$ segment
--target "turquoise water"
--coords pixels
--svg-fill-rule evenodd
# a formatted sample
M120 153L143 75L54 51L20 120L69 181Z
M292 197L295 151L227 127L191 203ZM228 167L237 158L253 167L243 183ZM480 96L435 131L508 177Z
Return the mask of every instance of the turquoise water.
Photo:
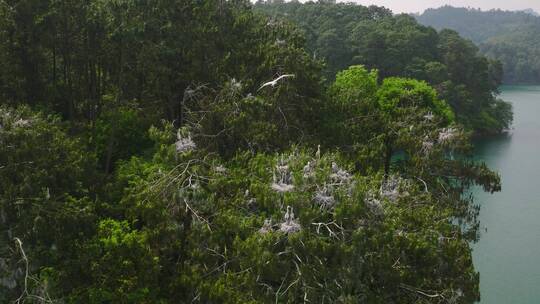
M476 202L481 205L480 217L482 234L479 242L474 245L473 255L475 264L480 274L481 304L523 304L540 303L540 99L540 86L509 86L502 89L502 98L513 103L514 109L514 126L510 135L481 140L476 145L476 156L501 174L503 185L502 192L492 195L484 193L479 190L475 191Z

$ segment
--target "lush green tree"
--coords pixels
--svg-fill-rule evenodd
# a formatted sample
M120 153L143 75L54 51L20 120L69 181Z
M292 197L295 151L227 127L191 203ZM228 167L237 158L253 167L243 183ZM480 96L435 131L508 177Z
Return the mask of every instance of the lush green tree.
M321 140L324 148L330 148L339 147L342 152L352 155L356 158L358 167L365 171L372 167L377 168L375 153L369 143L373 140L374 134L380 130L381 126L379 118L378 104L376 94L378 87L378 74L376 70L369 71L362 66L353 66L338 73L335 81L329 88L328 101L325 105Z
M143 113L134 103L130 106L116 106L112 103L107 105L105 109L97 119L89 132L88 138L88 146L94 148L96 155L100 156L99 162L106 173L112 172L113 167L118 161L129 159L131 156L144 154L144 151L149 149L152 145L147 133L151 121L155 121L155 116L148 113Z
M93 213L92 194L87 192L91 183L95 181L93 171L94 165L91 154L85 153L81 142L68 136L60 124L57 117L33 113L26 107L12 108L1 106L0 111L0 238L3 245L0 249L1 300L16 299L15 295L30 296L32 292L45 292L42 285L38 284L42 278L46 279L51 276L46 267L61 265L66 269L73 265L73 254L79 244L92 230ZM26 251L26 256L21 256L22 251ZM27 278L30 272L33 278ZM22 245L17 242L22 240Z

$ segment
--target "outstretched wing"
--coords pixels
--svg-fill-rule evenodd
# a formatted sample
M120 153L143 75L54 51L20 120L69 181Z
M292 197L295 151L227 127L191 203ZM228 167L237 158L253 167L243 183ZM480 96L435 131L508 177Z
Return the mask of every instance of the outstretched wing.
M293 74L285 74L280 76L275 80L278 81L279 81L285 78L293 78L296 76Z
M261 86L258 90L259 91L265 87L270 86L272 86L273 82L274 81L270 81L270 82L265 83L262 85Z
M293 74L284 74L273 80L269 82L263 84L258 90L259 91L265 87L270 86L275 86L277 83L279 81L286 78L293 78L296 76Z

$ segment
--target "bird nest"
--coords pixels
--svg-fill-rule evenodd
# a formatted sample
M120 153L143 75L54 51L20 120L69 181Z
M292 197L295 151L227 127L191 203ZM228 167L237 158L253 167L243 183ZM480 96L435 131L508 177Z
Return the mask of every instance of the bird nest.
M176 150L178 153L182 153L192 151L196 149L196 145L194 141L192 139L190 134L183 136L180 131L177 134L177 140L175 143Z
M284 159L281 159L276 166L273 175L273 182L270 187L275 191L279 193L291 192L294 188L292 176L288 165Z
M320 189L315 193L314 200L321 208L325 209L329 209L335 206L336 201L332 193L331 189L326 186L325 186L321 189Z

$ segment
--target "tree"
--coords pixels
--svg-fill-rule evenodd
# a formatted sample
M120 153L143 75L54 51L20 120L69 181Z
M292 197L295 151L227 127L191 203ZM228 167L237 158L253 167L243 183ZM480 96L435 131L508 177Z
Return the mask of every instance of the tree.
M84 198L90 185L94 180L92 157L83 151L81 142L68 136L61 126L57 117L35 113L26 107L13 108L2 106L0 110L0 227L2 244L7 245L0 248L0 277L3 283L0 287L2 300L15 299L26 292L45 292L40 284L41 280L49 280L49 287L55 283L47 267L58 267L64 270L73 264L73 253L77 247L77 243L91 234L94 208L89 197ZM35 280L25 278L25 271L29 271ZM20 253L26 251L24 258L30 267L22 261Z

